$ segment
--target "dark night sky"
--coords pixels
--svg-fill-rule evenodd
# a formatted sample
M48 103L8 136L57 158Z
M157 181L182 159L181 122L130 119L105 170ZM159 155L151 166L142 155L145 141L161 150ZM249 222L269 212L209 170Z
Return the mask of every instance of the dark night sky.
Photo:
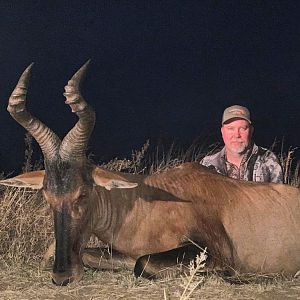
M24 129L11 119L6 110L8 98L19 76L29 63L35 62L28 97L28 109L62 137L73 125L76 119L64 103L63 88L69 78L89 57L92 61L82 92L88 102L96 109L97 123L90 142L90 149L95 155L96 162L130 155L132 149L139 149L149 137L152 144L174 141L186 145L197 139L205 138L212 143L218 141L221 115L225 107L234 104L246 105L251 111L255 127L255 139L258 144L269 147L276 138L280 140L285 137L285 146L300 146L299 122L300 110L300 1L294 1L141 1L10 1L0 0L0 7L0 170L8 172L22 167L24 152Z

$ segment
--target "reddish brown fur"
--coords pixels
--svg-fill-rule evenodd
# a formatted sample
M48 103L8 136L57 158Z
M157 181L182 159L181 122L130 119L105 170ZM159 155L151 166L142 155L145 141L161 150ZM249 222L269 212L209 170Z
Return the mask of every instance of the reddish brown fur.
M102 191L97 193L106 204L107 212L94 209L94 213L91 231L122 253L134 258L147 254L165 251L178 247L190 240L197 242L203 247L207 246L209 254L213 256L213 264L221 266L227 265L239 271L272 272L279 272L294 273L300 266L300 260L297 258L300 250L299 236L300 222L299 190L290 186L282 185L239 182L211 172L207 169L196 164L185 164L179 168L167 171L161 174L144 177L138 188L131 190ZM275 246L283 239L282 232L293 237L297 244L292 244L288 238L278 254ZM271 246L263 243L270 233L274 241ZM276 222L280 224L277 239L272 229ZM109 221L104 229L100 220L107 217L104 213L108 214ZM287 250L293 246L292 257L287 257L288 251L283 251L284 246ZM93 207L99 207L99 198L95 197ZM248 262L248 257L253 257L254 261ZM128 180L127 176L123 173L124 179ZM255 227L254 232L248 227Z

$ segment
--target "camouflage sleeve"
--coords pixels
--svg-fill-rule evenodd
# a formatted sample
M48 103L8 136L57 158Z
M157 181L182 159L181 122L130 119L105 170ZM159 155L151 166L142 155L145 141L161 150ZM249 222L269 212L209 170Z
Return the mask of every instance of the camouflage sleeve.
M269 181L275 183L283 183L283 172L282 167L277 156L272 152L267 150L265 158L265 162L266 168L269 174Z
M216 166L215 163L215 161L211 159L211 156L205 156L200 162L200 164L214 171L216 171L216 172L221 174L224 175Z
M200 164L207 167L211 166L210 159L208 157L204 157L200 162Z

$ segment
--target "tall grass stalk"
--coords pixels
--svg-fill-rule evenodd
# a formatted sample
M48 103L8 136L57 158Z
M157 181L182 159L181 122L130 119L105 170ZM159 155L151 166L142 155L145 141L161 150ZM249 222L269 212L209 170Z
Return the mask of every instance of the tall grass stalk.
M185 300L189 299L191 295L198 286L204 281L204 277L200 277L198 276L196 281L194 281L195 277L196 277L197 273L204 269L207 256L206 248L198 255L197 255L195 259L190 261L189 268L189 270L190 274L183 277L182 278L184 286L184 290L182 294L181 295L180 300Z

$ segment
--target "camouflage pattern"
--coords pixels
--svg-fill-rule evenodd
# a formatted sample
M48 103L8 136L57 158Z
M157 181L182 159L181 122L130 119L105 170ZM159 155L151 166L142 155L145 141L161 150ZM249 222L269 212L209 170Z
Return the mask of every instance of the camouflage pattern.
M206 156L202 159L201 164L210 168L212 168L222 175L237 179L249 181L266 182L283 183L283 171L278 159L275 154L271 151L262 147L252 144L252 146L248 149L243 158L241 163L240 168L232 164L226 160L226 152L225 147L220 151L212 155Z

